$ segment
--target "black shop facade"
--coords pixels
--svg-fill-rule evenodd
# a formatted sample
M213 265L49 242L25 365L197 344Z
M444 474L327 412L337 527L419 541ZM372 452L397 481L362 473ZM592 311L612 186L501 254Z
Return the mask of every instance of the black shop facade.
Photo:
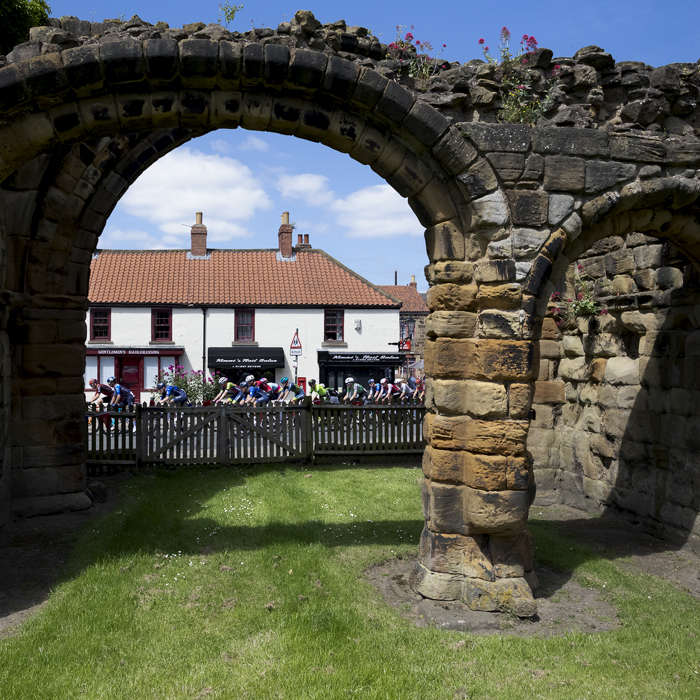
M277 370L285 367L285 355L282 347L235 346L233 347L212 347L208 349L208 368L212 376L222 375L235 382L239 382L247 375L252 374L258 379L268 372L268 377L276 378Z
M367 387L369 380L373 379L378 383L383 377L393 381L397 369L405 363L407 356L403 353L392 353L370 352L362 353L318 351L319 381L329 387L339 389L344 388L344 380L348 377L352 377L363 386Z

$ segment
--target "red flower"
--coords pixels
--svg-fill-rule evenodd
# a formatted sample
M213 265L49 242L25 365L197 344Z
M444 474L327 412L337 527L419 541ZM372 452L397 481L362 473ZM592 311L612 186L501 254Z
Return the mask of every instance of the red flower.
M481 46L482 45L485 43L485 40L482 38L480 38L478 42Z
M446 46L446 44L443 44L443 48L447 47Z
M527 34L524 34L522 38L524 40L522 41L527 41L529 38Z
M524 64L528 63L528 59L522 59L522 63Z
M484 46L484 51L488 52L489 51L489 47L487 45L485 48Z
M420 40L416 40L415 43L416 45L420 45L421 44Z
M408 32L405 36L405 40L411 42L409 41L413 41L414 38L411 32Z

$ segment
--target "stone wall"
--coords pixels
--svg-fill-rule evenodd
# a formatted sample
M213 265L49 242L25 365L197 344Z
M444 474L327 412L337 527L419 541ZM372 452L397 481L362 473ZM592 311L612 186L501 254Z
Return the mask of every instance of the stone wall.
M545 320L540 345L541 359L533 406L536 411L527 446L533 455L539 504L564 503L596 513L621 512L646 530L677 543L688 543L700 552L700 416L700 283L696 267L670 242L637 233L600 240L569 268L556 287L564 300L575 296L573 280L576 268L592 282L609 312L603 316L579 318L576 328L557 326L551 311Z

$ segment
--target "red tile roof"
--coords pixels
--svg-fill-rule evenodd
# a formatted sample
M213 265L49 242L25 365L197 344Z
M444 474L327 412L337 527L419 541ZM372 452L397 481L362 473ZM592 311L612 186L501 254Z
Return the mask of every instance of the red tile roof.
M416 288L409 285L402 286L390 285L378 285L378 288L387 294L403 302L401 313L422 313L429 314L429 309L424 300L419 293Z
M92 262L88 297L91 303L134 304L253 306L293 307L298 306L330 306L400 308L400 302L350 270L321 250L310 249L296 252L296 261L280 261L278 250L210 250L208 259L191 259L188 250L99 250Z

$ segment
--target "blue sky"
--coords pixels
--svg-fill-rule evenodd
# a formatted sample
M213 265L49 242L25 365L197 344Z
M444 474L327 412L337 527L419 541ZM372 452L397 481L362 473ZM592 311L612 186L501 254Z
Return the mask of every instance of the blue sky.
M298 233L308 233L312 243L376 284L393 284L395 269L401 284L407 284L414 273L422 291L427 287L422 270L427 261L421 228L407 204L367 167L323 146L286 136L239 130L220 130L187 144L154 164L126 193L108 221L99 246L112 248L187 247L195 212L203 210L211 247L246 248L275 248L281 212L288 211ZM279 0L236 0L244 6L229 29L245 31L254 26L274 26L290 19L298 9L310 9L322 23L344 19L350 25L366 26L386 44L396 36L396 24L413 28L413 35L436 46L447 45L442 55L446 60L463 62L481 56L478 41L482 36L494 51L501 26L507 25L515 37L534 34L541 46L551 48L556 56L571 56L581 47L596 43L619 60L638 60L656 66L674 62L696 62L700 57L700 2L696 0L670 0L664 4L649 0L528 2L508 0L480 3L446 0L440 3L355 0L351 3L330 1L300 5ZM166 21L172 28L194 21L216 22L219 14L219 2L77 0L51 3L52 16L72 15L93 21L136 14L148 22Z

